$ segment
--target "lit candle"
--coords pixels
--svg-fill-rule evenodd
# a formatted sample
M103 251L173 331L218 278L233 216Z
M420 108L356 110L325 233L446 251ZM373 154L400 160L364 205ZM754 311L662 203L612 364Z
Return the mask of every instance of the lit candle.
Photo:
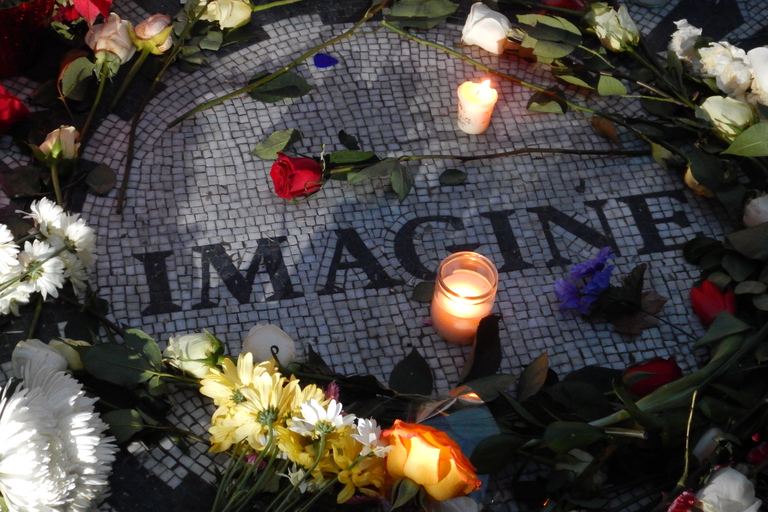
M491 313L495 298L498 281L498 275L495 267L486 257L473 252L458 252L447 257L438 268L431 308L431 318L436 332L447 341L460 344L473 343L480 320Z
M490 80L486 80L480 84L468 81L460 85L457 91L458 95L458 127L467 134L480 134L486 131L490 123L490 119L495 105L498 99L498 92L494 89L490 87Z

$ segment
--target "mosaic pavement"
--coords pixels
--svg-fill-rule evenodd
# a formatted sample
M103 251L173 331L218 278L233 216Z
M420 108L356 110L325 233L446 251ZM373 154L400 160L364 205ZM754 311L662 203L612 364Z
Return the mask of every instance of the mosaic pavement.
M567 273L568 265L589 258L603 245L614 246L618 273L625 274L640 262L649 264L646 286L670 298L661 313L666 321L702 332L689 304L688 290L698 271L682 261L680 245L698 233L718 237L730 230L723 211L693 195L679 180L646 157L518 156L463 164L448 160L408 162L416 183L410 196L401 204L386 182L372 181L353 186L332 181L308 201L291 204L274 195L268 174L271 164L249 154L256 144L274 131L297 127L304 135L299 151L318 155L322 145L341 150L337 135L341 129L358 138L362 148L383 156L438 154L487 154L528 146L611 150L579 116L529 113L524 109L531 92L515 84L491 79L500 97L488 132L469 136L457 130L455 88L466 80L478 81L484 75L467 64L383 30L373 21L356 35L326 50L341 62L325 70L306 63L295 70L316 88L307 97L266 105L242 96L199 114L170 130L165 125L181 112L243 84L253 73L286 65L309 48L342 33L366 10L366 1L306 2L257 16L251 26L258 41L211 55L211 66L190 74L170 70L138 129L138 148L124 214L115 214L115 195L82 197L82 214L98 232L97 287L112 306L111 319L146 330L163 344L168 337L205 329L214 332L235 355L246 332L257 322L276 323L304 347L309 344L341 373L371 373L385 382L394 365L415 345L431 366L439 395L455 384L470 348L442 342L426 322L430 306L409 299L417 283L433 279L439 261L456 250L475 250L489 257L500 271L499 289L494 312L501 315L502 372L515 373L545 351L556 372L595 364L619 368L654 356L673 357L686 369L697 363L688 341L667 324L633 337L615 334L608 324L592 324L559 311L552 283ZM200 483L215 479L204 445L185 453L169 441L151 450L133 444L115 468L114 493L104 509L124 512L149 509L197 511ZM768 13L760 0L679 0L656 9L630 4L630 10L656 48L663 48L674 20L686 17L713 38L752 39L768 22ZM121 170L130 112L102 119L83 157ZM491 66L533 82L548 84L545 72L509 56L494 57L475 47L461 51ZM177 422L204 436L209 411L200 397L178 393ZM451 22L426 33L426 37L451 47L459 47L461 25L470 5L466 1ZM140 5L117 1L116 11L135 22L158 10L173 14L175 6L149 0ZM34 73L2 83L23 99L37 86ZM446 168L460 168L470 175L462 187L441 186L437 178ZM26 163L26 157L0 137L2 164L12 166ZM626 150L643 147L630 136L621 138ZM140 483L144 492L127 494Z

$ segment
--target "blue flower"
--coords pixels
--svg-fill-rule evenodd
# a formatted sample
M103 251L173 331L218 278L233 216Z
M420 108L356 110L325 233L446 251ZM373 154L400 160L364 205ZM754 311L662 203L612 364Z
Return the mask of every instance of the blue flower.
M559 311L564 311L570 308L579 309L581 297L580 292L574 281L560 279L556 281L554 286L556 295L562 303L559 307Z
M331 67L338 64L339 60L332 56L327 54L322 53L318 53L314 55L313 60L315 66L320 69Z
M591 295L598 296L609 287L611 276L614 266L607 266L595 273L586 285L583 291L584 295Z
M614 258L611 247L603 247L598 253L596 257L583 263L573 265L570 270L572 279L577 279L590 276L603 269L608 259Z

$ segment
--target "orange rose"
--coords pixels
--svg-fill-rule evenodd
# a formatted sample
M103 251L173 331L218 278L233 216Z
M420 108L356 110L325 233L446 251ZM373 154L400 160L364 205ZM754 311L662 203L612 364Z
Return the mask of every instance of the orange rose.
M393 447L387 457L387 471L394 478L408 478L422 486L430 497L439 501L447 500L477 490L481 485L475 474L475 469L470 462L462 453L456 442L443 432L428 426L405 423L397 419L392 428L382 433L382 438L386 438Z

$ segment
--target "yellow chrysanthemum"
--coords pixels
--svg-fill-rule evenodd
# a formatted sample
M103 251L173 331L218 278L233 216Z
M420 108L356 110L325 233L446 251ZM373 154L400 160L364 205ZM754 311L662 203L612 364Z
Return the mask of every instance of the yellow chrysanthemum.
M338 468L338 481L345 485L337 496L337 503L344 503L354 495L356 490L367 496L377 496L386 483L386 467L384 458L369 456L354 464L360 455L363 445L349 435L343 435L334 440L332 452L334 461Z
M243 401L241 390L251 385L254 380L265 374L275 374L274 361L266 361L254 366L251 352L238 356L237 366L231 359L224 359L221 370L212 367L207 374L201 381L200 393L211 398L217 406L238 404Z

